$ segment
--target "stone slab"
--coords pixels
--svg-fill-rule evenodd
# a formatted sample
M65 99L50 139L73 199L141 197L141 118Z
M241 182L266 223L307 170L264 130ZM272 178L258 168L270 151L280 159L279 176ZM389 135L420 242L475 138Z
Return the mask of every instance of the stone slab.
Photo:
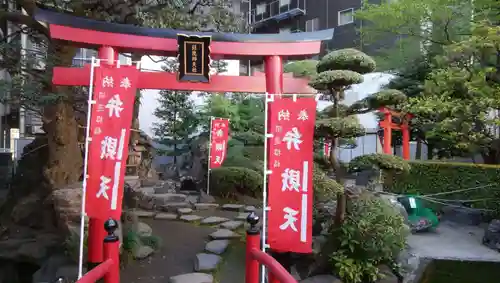
M244 205L240 204L226 204L222 205L222 207L223 210L234 211L239 211L244 208Z
M169 278L169 283L213 283L214 280L212 275L211 274L201 273L186 273L188 274L183 274L175 276Z
M163 220L175 220L179 217L178 216L177 214L169 213L157 213L154 218L154 219Z
M243 226L244 222L242 221L228 221L221 224L220 227L223 228L227 229L232 230L238 229L239 227Z
M205 247L205 251L211 252L211 253L219 255L225 252L229 244L229 240L215 240L208 242Z
M194 206L196 210L211 210L215 209L219 207L219 204L213 203L196 203L198 204L194 204Z
M133 214L140 218L151 218L155 216L155 212L151 211L137 210L135 210L134 212L133 210Z
M233 232L233 231L226 229L220 229L210 234L210 237L215 240L230 239L241 237L238 234Z
M194 222L199 221L204 218L203 217L196 215L191 215L187 214L189 215L183 215L179 217L180 220L188 222Z
M214 254L200 253L198 255L197 253L194 263L194 270L197 271L212 271L216 269L218 265L222 258L219 256Z
M185 214L189 214L193 212L194 211L190 208L178 208L177 212L182 215Z
M210 225L218 224L229 221L230 219L223 217L213 216L211 216L206 218L201 221L201 224L205 224Z

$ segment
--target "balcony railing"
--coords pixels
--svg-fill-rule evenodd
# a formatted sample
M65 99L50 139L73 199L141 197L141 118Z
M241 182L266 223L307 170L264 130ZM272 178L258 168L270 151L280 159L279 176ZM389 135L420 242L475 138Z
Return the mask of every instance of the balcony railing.
M293 17L305 15L306 13L306 0L277 0L272 2L265 4L265 9L258 8L251 10L251 25L256 26L260 25L270 20L279 21L285 20Z

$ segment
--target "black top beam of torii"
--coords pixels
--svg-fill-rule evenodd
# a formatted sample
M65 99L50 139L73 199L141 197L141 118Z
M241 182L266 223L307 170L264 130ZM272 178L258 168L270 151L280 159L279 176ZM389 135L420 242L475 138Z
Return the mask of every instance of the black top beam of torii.
M124 24L112 23L74 16L69 14L59 13L42 9L37 9L35 13L35 19L38 21L58 25L105 32L126 34L153 37L176 39L179 33L188 35L207 36L211 36L213 41L226 42L274 42L278 43L293 42L321 41L332 40L334 29L329 29L311 32L290 33L270 34L251 34L208 32L196 32L168 29L141 27Z

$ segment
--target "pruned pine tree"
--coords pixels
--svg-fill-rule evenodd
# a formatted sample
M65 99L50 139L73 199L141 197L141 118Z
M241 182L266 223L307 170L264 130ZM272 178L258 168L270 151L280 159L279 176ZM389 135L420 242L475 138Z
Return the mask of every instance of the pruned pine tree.
M312 68L313 63L311 60L299 61L289 64L287 70L297 76L305 76L310 78L310 85L322 93L332 104L319 113L316 125L315 137L332 141L329 159L330 170L335 174L335 179L338 184L337 188L343 188L346 166L342 165L338 158L338 148L343 144L365 134L365 130L358 120L356 115L375 111L382 107L401 104L406 101L406 97L402 92L395 90L383 90L358 101L349 106L342 104L347 90L354 84L360 84L363 80L363 74L375 71L375 61L363 52L353 49L343 49L327 53L316 65L316 69ZM337 195L336 226L340 226L345 216L346 206L346 194L341 190Z
M173 157L174 164L178 165L178 158L190 150L189 146L192 139L198 128L198 118L194 110L194 104L190 97L191 92L187 91L179 91L161 90L159 94L158 105L153 114L158 118L159 122L154 124L153 128L156 142L168 149L162 150L160 147L159 154ZM169 60L164 68L166 70L171 69L173 64L175 64L175 60ZM176 172L179 176L179 166L176 166Z

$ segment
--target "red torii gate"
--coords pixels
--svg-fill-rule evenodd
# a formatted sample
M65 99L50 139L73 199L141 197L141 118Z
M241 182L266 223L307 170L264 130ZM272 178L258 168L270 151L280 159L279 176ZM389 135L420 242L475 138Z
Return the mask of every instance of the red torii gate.
M210 52L212 59L264 59L265 76L230 76L212 75L209 84L177 81L177 73L161 72L140 72L138 82L138 89L162 89L219 92L235 92L289 94L311 94L315 91L307 85L309 80L283 76L283 58L295 59L311 57L320 53L322 41L333 39L333 29L314 32L283 34L249 34L188 32L169 29L155 29L103 22L38 9L35 14L36 20L49 24L50 38L68 42L75 46L98 49L98 56L102 64L113 64L117 62L119 53L136 53L163 56L176 56L178 49L177 35L180 33L190 35L211 36ZM105 239L112 238L113 229L108 229L108 237L104 225L104 221L90 218L89 222L88 249L88 258L89 266L96 266L103 262L110 266L109 259L103 260L103 241L109 246ZM90 64L81 68L65 67L54 67L52 84L66 86L88 86L90 79ZM101 265L92 276L106 273L105 265ZM107 283L117 283L111 274Z
M410 114L403 114L396 111L391 110L383 106L379 111L384 114L384 119L379 122L379 127L383 129L383 152L386 154L392 154L392 130L401 130L402 134L402 153L403 159L408 160L410 159L410 131L409 122L413 116ZM399 118L401 119L400 123L394 123L392 120L393 117Z

